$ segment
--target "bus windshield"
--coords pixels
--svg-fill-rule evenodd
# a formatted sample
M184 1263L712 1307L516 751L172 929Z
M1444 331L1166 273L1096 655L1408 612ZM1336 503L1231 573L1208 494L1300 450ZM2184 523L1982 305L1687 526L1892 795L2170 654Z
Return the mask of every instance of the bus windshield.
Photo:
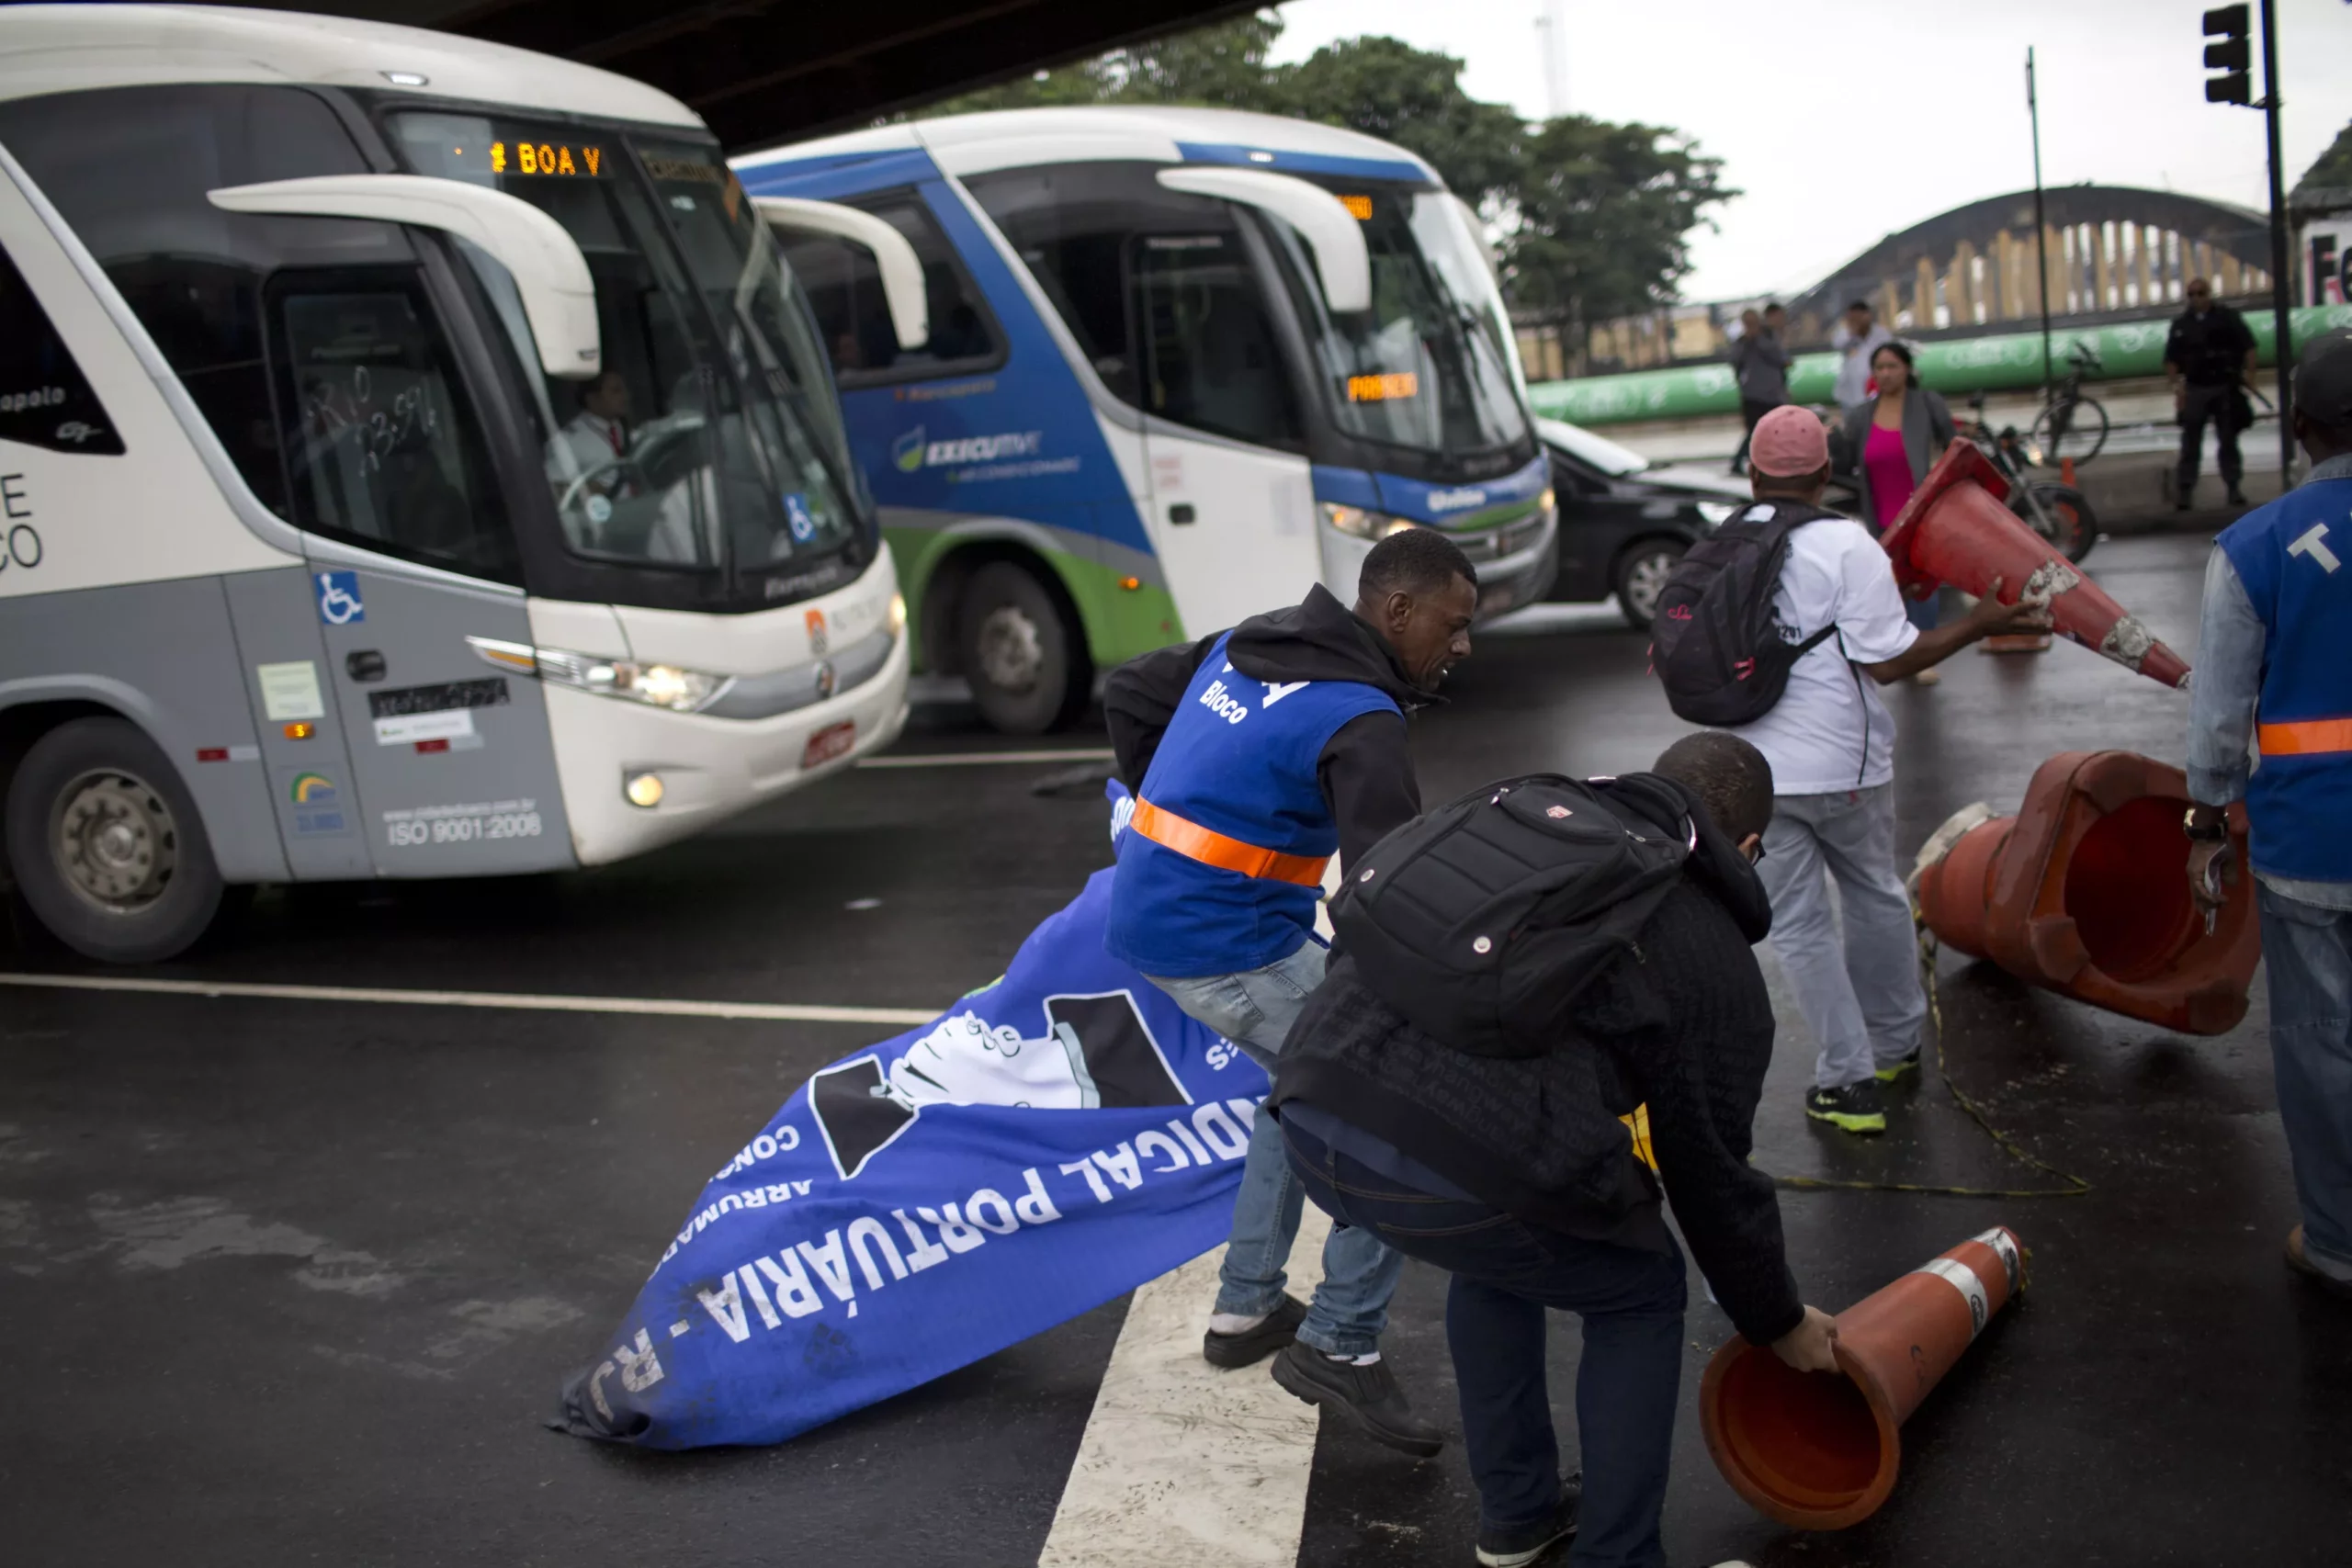
M526 200L558 220L582 249L595 284L604 368L593 380L544 377L511 276L484 253L460 243L515 346L535 399L546 475L571 550L593 559L724 573L730 578L805 570L861 536L865 507L820 345L779 248L714 146L462 114L414 112L396 117L397 140L417 172L489 186Z
M1301 303L1325 398L1340 428L1367 441L1455 455L1523 445L1531 439L1508 318L1487 265L1454 197L1442 190L1370 186L1340 189L1333 190L1359 219L1371 256L1373 303L1367 312L1335 316L1325 305L1304 241L1286 223L1270 221L1286 262L1290 291Z

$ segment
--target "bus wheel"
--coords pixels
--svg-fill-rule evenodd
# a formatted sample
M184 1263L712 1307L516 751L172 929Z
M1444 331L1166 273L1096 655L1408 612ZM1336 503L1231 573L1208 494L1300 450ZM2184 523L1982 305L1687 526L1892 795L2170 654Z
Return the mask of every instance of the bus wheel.
M164 755L137 727L118 717L87 717L70 721L44 734L23 756L6 795L5 827L8 857L20 893L38 919L55 936L87 957L121 964L161 961L183 953L206 932L223 903L223 886L192 799Z
M962 596L958 622L962 668L982 716L992 728L1005 734L1042 734L1073 715L1088 695L1089 671L1076 635L1055 595L1030 570L1011 561L995 561L975 572Z

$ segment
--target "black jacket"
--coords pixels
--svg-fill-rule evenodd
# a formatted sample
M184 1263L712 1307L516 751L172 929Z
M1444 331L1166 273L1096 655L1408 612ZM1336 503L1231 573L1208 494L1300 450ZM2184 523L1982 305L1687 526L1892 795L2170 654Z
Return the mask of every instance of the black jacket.
M1385 638L1319 584L1296 606L1244 620L1232 629L1227 655L1238 671L1264 682L1335 680L1374 684L1408 711L1438 699L1413 684ZM1358 716L1335 733L1317 759L1322 795L1339 829L1341 866L1421 811L1404 721L1385 712ZM1109 675L1102 700L1121 781L1137 795L1167 727L1219 632L1189 646L1173 646L1134 659Z
M1272 1104L1302 1100L1375 1135L1483 1201L1548 1229L1633 1246L1665 1247L1657 1184L1634 1156L1619 1116L1645 1102L1654 1148L1681 1229L1735 1325L1756 1344L1776 1339L1800 1322L1803 1308L1787 1268L1773 1181L1748 1165L1754 1114L1771 1053L1775 1021L1752 945L1769 931L1770 904L1751 866L1693 804L1701 840L1679 882L1643 928L1634 951L1604 972L1577 1004L1577 1035L1544 1057L1498 1060L1460 1053L1416 1029L1371 994L1345 956L1336 960L1285 1043Z
M2245 355L2257 344L2240 312L2216 300L2207 312L2186 310L2171 323L2164 355L2165 363L2177 368L2190 386L2236 386L2244 376Z

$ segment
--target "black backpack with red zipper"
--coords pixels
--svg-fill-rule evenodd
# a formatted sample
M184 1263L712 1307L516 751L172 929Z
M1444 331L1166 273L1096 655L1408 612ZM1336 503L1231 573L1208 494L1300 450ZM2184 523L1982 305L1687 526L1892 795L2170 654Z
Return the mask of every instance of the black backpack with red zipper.
M1660 679L1674 714L1690 723L1713 727L1736 727L1761 717L1779 702L1796 660L1836 633L1835 624L1802 639L1777 616L1775 599L1794 529L1840 513L1778 499L1751 502L1686 552L1668 575L1652 625L1651 667Z

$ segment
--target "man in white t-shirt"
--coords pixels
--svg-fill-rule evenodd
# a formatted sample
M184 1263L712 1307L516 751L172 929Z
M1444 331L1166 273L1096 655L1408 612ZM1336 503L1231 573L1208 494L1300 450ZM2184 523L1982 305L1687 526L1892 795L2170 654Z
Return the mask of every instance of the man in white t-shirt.
M1881 1133L1886 1128L1880 1088L1917 1066L1927 1004L1920 983L1912 913L1894 850L1894 725L1876 688L1932 666L1985 636L2049 627L2045 608L1999 604L2000 580L1961 620L1922 632L1909 624L1887 554L1858 522L1831 514L1791 531L1774 610L1792 641L1834 626L1835 632L1792 665L1783 695L1765 716L1732 731L1757 747L1772 765L1775 808L1758 868L1773 909L1770 940L1820 1049L1806 1113L1851 1133ZM1831 462L1824 425L1801 407L1783 406L1758 422L1750 446L1750 482L1757 500L1818 507ZM1826 881L1835 877L1843 906L1843 932L1832 918Z

